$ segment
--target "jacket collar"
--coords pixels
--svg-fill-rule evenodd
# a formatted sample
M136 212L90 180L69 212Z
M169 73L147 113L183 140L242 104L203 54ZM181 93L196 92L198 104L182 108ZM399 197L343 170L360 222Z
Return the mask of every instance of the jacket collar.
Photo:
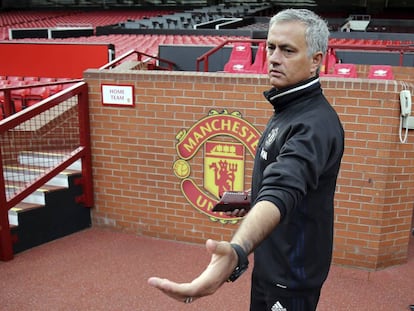
M289 87L281 89L273 88L263 93L265 97L274 107L275 111L279 111L284 109L290 103L294 102L297 98L302 97L307 94L310 94L318 90L322 92L320 83L318 75L316 76Z

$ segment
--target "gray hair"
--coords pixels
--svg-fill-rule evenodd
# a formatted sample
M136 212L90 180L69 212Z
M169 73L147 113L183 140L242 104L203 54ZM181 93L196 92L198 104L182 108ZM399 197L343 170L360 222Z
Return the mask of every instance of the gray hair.
M309 57L315 53L321 51L325 56L328 46L329 34L329 30L326 22L320 17L313 12L307 9L287 9L279 12L270 19L269 25L269 29L276 23L285 22L298 21L302 23L306 26L305 35L305 39L307 43L308 50L307 52Z

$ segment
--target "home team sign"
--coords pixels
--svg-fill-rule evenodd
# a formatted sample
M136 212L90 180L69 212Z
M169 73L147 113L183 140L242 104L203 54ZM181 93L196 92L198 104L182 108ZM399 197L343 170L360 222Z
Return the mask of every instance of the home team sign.
M208 115L194 124L191 128L181 130L176 136L177 141L176 148L178 158L173 165L174 174L181 180L181 189L188 202L196 209L205 214L213 221L219 221L223 223L237 223L239 218L233 218L222 213L212 212L212 209L224 191L238 191L245 190L245 169L246 151L253 159L260 136L259 131L248 122L243 119L240 112L234 112L230 113L226 110L219 112L215 110L211 110ZM202 163L203 171L203 185L197 184L196 180L191 176L191 166L189 161L199 154L199 149L203 150L201 159L197 162Z
M102 85L102 105L128 106L134 106L134 90L133 85Z

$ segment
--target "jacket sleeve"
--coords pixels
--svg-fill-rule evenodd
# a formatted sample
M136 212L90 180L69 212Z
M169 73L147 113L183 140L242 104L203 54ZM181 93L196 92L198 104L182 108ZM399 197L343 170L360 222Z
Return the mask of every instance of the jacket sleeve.
M333 133L329 128L326 123L320 121L320 117L312 117L302 119L299 123L289 126L285 129L271 147L280 150L275 153L276 160L268 164L264 170L262 182L256 201L260 201L265 200L274 203L280 210L283 220L288 213L299 204L307 193L318 188L320 176L326 172L333 146Z

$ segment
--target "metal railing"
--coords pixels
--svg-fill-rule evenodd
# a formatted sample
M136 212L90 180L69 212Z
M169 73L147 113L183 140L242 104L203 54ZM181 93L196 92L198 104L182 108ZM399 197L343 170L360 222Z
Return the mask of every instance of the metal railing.
M77 82L77 83L37 103L0 121L0 260L6 261L13 258L13 245L8 216L8 211L59 173L80 159L82 172L80 179L76 182L83 187L82 195L76 199L87 207L93 207L93 193L89 120L88 101L88 88L86 82ZM35 166L40 168L26 174L24 168L26 164L21 162L22 155L27 153L48 154L53 154L52 158L45 156L43 160L36 160Z
M151 55L135 50L130 50L108 63L99 68L99 70L108 69L114 68L119 65L124 61L133 57L139 62L137 69L141 69L162 70L167 70L171 71L175 69L176 65L175 63L168 60ZM164 63L168 66L160 66L161 63Z
M203 65L204 64L203 69L204 73L209 71L209 57L215 53L220 50L225 46L229 44L240 42L245 42L256 43L265 42L265 40L261 39L235 39L233 40L226 40L224 41L219 45L211 49L196 59L196 71L200 71L200 66L203 61Z
M83 81L82 79L77 79L73 80L63 80L51 82L45 82L35 81L29 84L24 84L18 85L8 84L0 86L0 90L3 94L3 102L0 101L0 120L10 116L17 112L16 109L15 101L20 99L22 103L22 108L27 108L24 102L26 98L27 99L33 98L30 91L31 89L46 88L50 88L59 87L59 90L63 89L64 86ZM22 93L20 95L12 94L17 91Z

